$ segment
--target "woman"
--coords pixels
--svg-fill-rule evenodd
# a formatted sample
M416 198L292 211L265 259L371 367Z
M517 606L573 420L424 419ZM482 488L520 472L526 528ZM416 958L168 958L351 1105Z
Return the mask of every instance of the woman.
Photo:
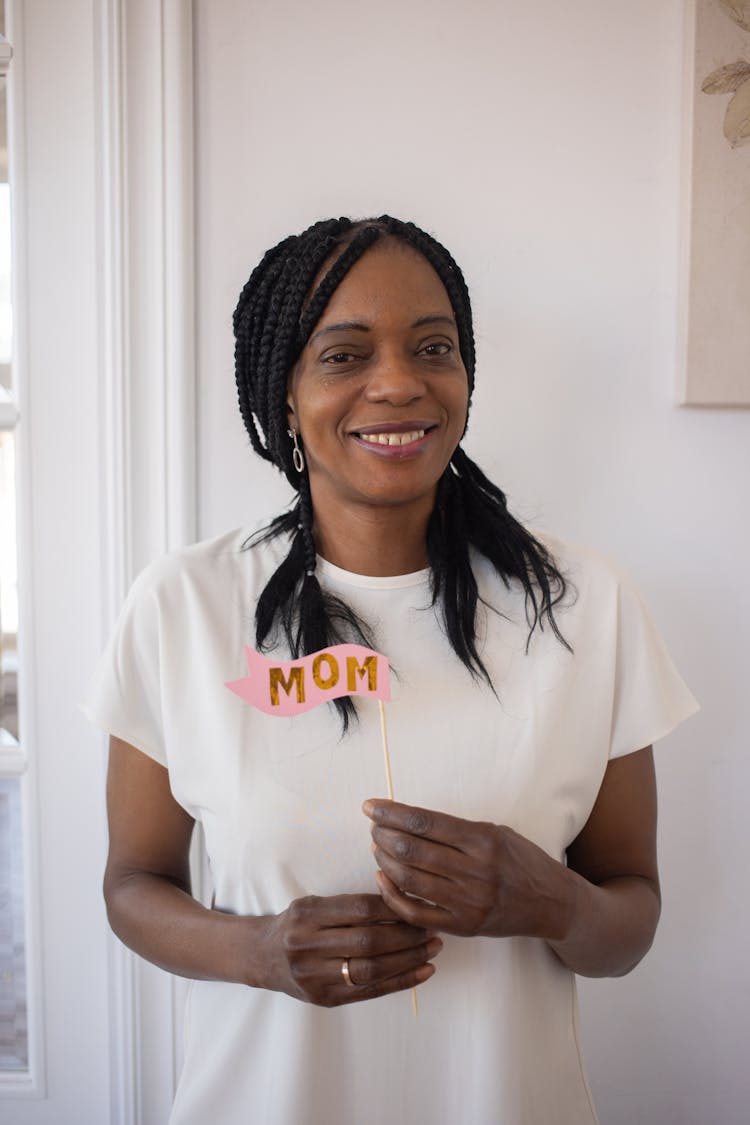
M417 227L387 218L322 222L270 250L244 287L235 315L237 385L242 415L255 451L282 470L300 495L294 507L264 528L245 530L175 553L149 567L134 585L92 688L88 712L112 735L108 790L111 843L104 887L112 926L126 944L170 971L193 978L187 1016L186 1064L171 1118L175 1125L415 1122L579 1125L596 1120L577 1046L574 974L619 976L637 964L652 942L660 904L655 847L656 804L651 744L695 709L635 593L613 568L593 555L532 536L506 511L505 498L461 449L475 375L471 310L462 274L446 250ZM243 672L246 643L286 659L348 640L364 641L387 655L393 670L388 719L397 803L384 800L377 717L368 701L345 699L292 718L268 717L225 688ZM213 910L190 897L188 850L195 819L203 823L215 887ZM406 996L388 995L420 987L418 1021Z

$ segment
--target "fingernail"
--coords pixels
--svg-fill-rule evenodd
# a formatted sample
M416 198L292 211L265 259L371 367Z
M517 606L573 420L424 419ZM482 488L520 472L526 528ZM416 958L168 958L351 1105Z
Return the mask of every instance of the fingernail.
M430 959L438 954L442 950L444 942L440 938L436 937L429 941L426 948L428 956Z
M368 799L363 803L362 808L363 811L368 817L371 816L373 807L373 801Z

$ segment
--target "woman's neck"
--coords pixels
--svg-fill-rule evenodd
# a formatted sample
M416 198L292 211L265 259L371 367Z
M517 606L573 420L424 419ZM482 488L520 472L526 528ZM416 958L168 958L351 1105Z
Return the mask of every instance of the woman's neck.
M318 553L329 562L352 573L373 576L391 576L416 572L427 566L426 531L434 501L430 495L413 504L388 506L338 505L330 512L324 504L317 508L313 500L314 520L314 535Z

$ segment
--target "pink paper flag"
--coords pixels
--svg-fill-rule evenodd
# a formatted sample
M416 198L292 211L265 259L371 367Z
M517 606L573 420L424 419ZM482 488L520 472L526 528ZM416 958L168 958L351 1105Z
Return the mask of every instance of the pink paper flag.
M290 662L270 660L246 646L245 650L249 671L248 677L227 683L227 687L253 706L270 715L292 716L344 695L368 696L385 701L390 701L389 664L385 656L359 645L343 643Z

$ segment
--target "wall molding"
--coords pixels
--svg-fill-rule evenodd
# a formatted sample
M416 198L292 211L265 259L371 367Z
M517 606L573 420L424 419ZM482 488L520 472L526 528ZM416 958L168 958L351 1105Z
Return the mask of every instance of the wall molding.
M97 0L96 48L99 119L97 123L98 233L101 386L100 413L102 484L103 569L106 576L102 621L108 633L132 579L153 558L196 537L195 441L193 12L190 0ZM111 1125L148 1125L166 1120L181 1056L182 983L139 960L112 937L109 962L111 1026Z

